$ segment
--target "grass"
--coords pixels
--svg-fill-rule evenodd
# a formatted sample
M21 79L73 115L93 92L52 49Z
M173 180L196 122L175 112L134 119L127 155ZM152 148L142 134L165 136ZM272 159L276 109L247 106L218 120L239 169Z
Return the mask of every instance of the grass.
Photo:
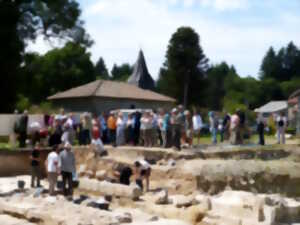
M11 149L12 148L11 144L10 144L6 142L0 142L0 150L3 149Z

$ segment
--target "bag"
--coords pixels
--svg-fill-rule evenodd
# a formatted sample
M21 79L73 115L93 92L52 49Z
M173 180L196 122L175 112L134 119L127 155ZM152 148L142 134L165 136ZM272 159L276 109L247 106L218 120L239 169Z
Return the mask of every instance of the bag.
M284 126L284 122L285 121L282 120L278 121L278 125L279 127L283 127Z

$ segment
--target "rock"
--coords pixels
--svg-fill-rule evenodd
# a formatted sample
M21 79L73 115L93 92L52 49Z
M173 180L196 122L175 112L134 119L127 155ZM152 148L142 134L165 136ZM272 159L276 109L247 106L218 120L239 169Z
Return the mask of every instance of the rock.
M86 169L87 169L85 164L81 164L79 167L79 169L77 171L78 176L84 176Z
M155 200L154 199L155 204L167 204L169 203L168 194L168 190L165 189L156 194L154 198Z
M34 198L40 197L44 190L43 188L37 188L34 192L33 197L36 197Z
M174 159L170 159L168 162L168 166L175 166L176 165L176 161Z
M21 180L18 180L17 184L18 182L18 188L19 190L23 190L25 186L25 181Z
M124 213L123 215L119 215L115 218L119 221L118 222L122 224L123 223L132 223L132 215L129 213Z
M173 195L175 196L171 196L170 199L171 199L173 203L177 208L188 207L192 205L193 205L193 198L189 196L179 195Z
M96 201L92 201L87 204L88 208L89 207L97 208L103 210L108 210L109 208L109 202L108 202L103 198L101 198Z
M116 183L112 183L105 181L99 181L95 179L83 178L80 179L80 184L79 189L90 191L92 191L100 193L104 195L118 196L121 197L128 197L134 200L138 200L141 195L142 195L142 191L135 185L131 185L129 186Z
M73 201L74 204L78 204L79 205L84 201L88 199L89 197L85 195L80 195L80 197L74 200Z
M205 207L206 208L208 209L206 210L211 210L211 201L209 196L203 195L197 195L194 199L194 204L199 204Z
M159 220L159 217L158 216L154 216L152 217L147 221L151 222L154 222Z
M85 176L89 178L94 178L94 172L90 170L88 170L84 173L84 177Z
M96 179L101 180L105 180L107 176L107 172L104 170L99 170L101 171L97 171L96 174Z

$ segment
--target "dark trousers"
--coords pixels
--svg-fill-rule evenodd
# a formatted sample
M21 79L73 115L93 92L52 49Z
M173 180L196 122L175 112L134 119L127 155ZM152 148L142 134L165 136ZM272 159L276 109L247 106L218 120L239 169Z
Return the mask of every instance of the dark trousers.
M22 148L26 147L26 145L27 133L25 132L20 132L19 135L19 147Z
M258 127L257 131L258 129L259 141L259 145L265 145L264 134L264 124L260 123L259 122Z
M116 130L109 129L108 132L109 136L109 140L112 145L115 146L116 146Z
M40 166L32 166L31 169L31 187L40 187L41 171ZM35 179L37 182L36 181L37 185L35 185Z
M65 196L72 195L73 195L73 189L72 174L73 173L69 172L62 171L61 174L62 174L63 182L63 192ZM67 190L66 185L68 182L68 188Z
M173 129L172 142L173 147L174 147L179 150L181 149L180 138L181 140L181 130L179 125L178 127L174 127Z

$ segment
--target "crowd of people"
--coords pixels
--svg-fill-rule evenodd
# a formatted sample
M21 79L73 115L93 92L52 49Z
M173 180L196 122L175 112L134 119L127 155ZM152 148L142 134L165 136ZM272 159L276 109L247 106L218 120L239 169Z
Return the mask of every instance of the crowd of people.
M52 146L66 143L82 145L88 145L92 144L99 153L103 152L104 148L104 144L110 144L116 147L126 145L139 145L147 147L158 147L168 148L172 147L178 151L183 146L191 147L195 144L199 146L203 128L208 128L212 138L212 145L218 142L217 137L218 133L220 137L220 142L227 141L234 145L243 144L247 131L246 116L242 110L237 110L231 116L228 112L219 113L211 111L208 113L209 123L208 127L203 122L201 115L197 110L190 111L184 109L182 105L179 106L169 111L163 109L153 110L138 111L131 110L130 112L116 111L112 111L108 114L94 115L93 116L89 113L84 113L79 116L72 114L65 114L63 110L57 115L45 115L43 127L37 120L28 125L28 113L25 111L16 122L14 129L15 133L18 138L20 147L25 147L28 143L33 146L37 143ZM284 135L287 124L287 120L283 113L276 117L276 125L277 129L278 143L285 143ZM267 125L264 117L258 113L257 124L257 131L259 135L259 144L264 144L264 130Z
M76 167L76 161L74 152L72 150L72 146L70 143L66 143L63 145L54 145L51 152L48 155L45 161L45 166L47 174L49 187L49 194L54 197L57 193L56 189L58 188L62 189L63 195L71 199L73 195L73 183L77 180ZM126 185L130 185L131 177L134 175L136 185L141 188L141 190L149 191L151 168L150 164L144 159L140 159L135 161L132 167L118 164L113 168L115 181L121 184ZM37 143L30 155L31 165L31 188L38 188L42 187L41 185L42 171L42 158L40 154L40 145ZM61 186L58 185L58 177L61 176Z

